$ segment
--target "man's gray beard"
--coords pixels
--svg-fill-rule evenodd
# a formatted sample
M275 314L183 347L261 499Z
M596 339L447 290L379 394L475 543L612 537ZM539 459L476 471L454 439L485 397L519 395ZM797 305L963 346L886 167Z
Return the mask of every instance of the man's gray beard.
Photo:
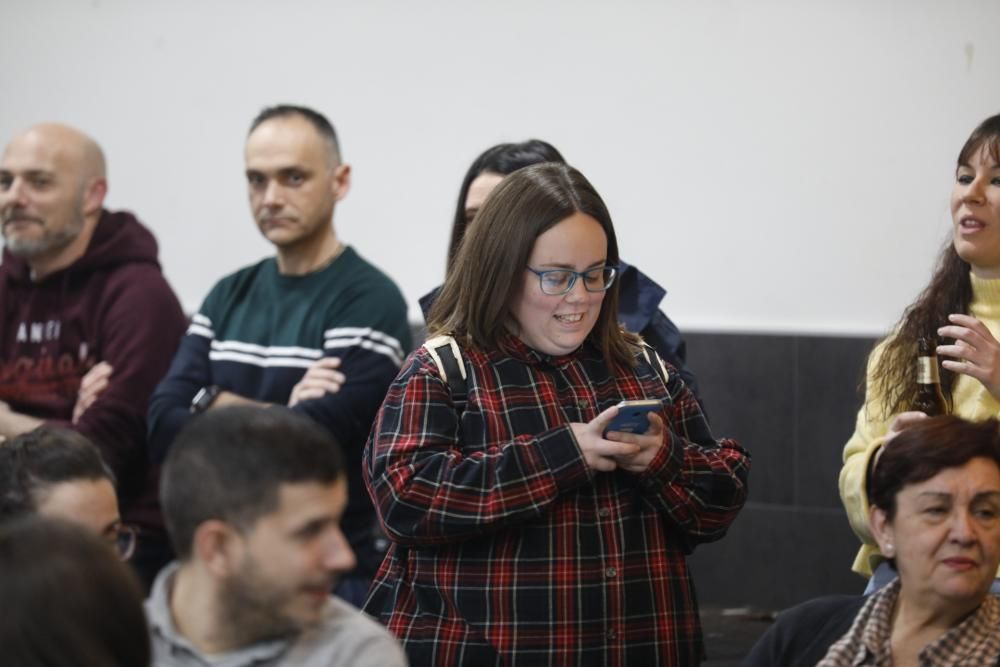
M61 249L67 246L78 237L83 227L82 212L80 217L76 217L74 223L58 232L46 233L41 238L33 239L10 239L4 233L4 243L9 252L16 256L29 259Z
M222 618L226 620L228 638L232 645L244 647L265 641L277 639L297 634L303 629L291 620L282 616L279 608L285 600L282 596L269 589L267 583L262 581L252 561L248 561L236 575L222 582L219 593L218 610Z

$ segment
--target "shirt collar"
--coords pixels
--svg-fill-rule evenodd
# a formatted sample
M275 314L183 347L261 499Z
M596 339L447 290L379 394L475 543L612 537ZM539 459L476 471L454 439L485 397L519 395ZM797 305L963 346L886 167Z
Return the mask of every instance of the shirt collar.
M990 593L981 605L963 621L923 649L920 655L922 662L943 667L960 664L970 664L970 658L974 658L982 664L994 664L1000 651L1000 638L996 629L1000 623L1000 599ZM901 587L901 580L897 578L878 593L862 635L862 650L858 651L851 664L855 666L891 664L891 649L892 615L898 600Z
M871 665L891 664L891 636L893 611L898 599L901 583L898 577L876 594L875 599L868 620L861 637L863 648L855 655L852 665L873 664Z
M506 331L500 338L499 343L500 351L495 355L499 358L512 357L517 360L533 366L541 366L546 365L561 368L577 360L589 350L594 350L593 346L588 339L577 349L565 355L549 355L538 351L530 347L515 335Z

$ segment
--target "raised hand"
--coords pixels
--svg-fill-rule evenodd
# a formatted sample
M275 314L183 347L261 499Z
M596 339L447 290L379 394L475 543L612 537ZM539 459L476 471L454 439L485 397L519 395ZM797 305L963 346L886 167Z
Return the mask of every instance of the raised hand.
M943 337L956 339L954 344L937 346L937 354L950 358L942 361L942 366L953 372L971 376L979 381L995 399L1000 400L1000 344L983 323L974 317L963 314L950 314L949 319L950 324L938 329L938 334Z

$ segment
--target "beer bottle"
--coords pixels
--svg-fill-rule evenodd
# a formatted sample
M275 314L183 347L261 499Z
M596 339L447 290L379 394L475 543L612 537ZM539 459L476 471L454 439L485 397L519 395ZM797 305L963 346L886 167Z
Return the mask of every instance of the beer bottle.
M947 405L941 387L939 375L938 360L936 354L936 339L922 336L918 341L917 368L916 378L917 386L916 396L911 406L912 410L920 411L930 416L944 415L948 413Z

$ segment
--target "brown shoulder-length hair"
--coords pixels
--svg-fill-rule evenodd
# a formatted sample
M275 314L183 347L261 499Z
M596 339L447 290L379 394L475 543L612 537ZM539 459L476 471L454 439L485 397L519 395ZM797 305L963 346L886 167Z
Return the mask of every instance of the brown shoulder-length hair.
M918 421L898 434L884 450L872 474L870 500L871 504L882 509L891 521L895 516L897 495L904 487L931 479L943 470L962 466L974 458L986 458L995 462L1000 469L1000 424L994 417L982 422L970 422L950 414Z
M611 218L603 201L590 183L579 171L565 164L544 163L525 167L507 176L488 197L460 246L454 264L428 316L428 329L431 336L449 333L464 345L485 351L503 350L501 341L511 317L511 306L525 285L527 264L537 237L575 213L587 214L600 224L607 237L607 264L617 266L619 262L618 246ZM598 319L587 337L613 366L630 367L635 364L632 348L640 339L623 331L617 322L619 285L617 280L605 294Z
M916 377L915 360L918 340L921 336L937 340L937 329L948 323L948 315L952 313L967 313L972 297L970 265L959 256L950 238L940 256L937 267L928 286L904 312L900 320L885 340L883 351L871 374L870 382L883 398L881 404L875 406L881 419L887 419L894 414L907 410L916 396ZM976 127L963 146L958 156L956 168L968 164L974 154L985 147L996 162L1000 162L1000 114L989 117ZM943 391L950 397L956 374L942 367L940 375Z

